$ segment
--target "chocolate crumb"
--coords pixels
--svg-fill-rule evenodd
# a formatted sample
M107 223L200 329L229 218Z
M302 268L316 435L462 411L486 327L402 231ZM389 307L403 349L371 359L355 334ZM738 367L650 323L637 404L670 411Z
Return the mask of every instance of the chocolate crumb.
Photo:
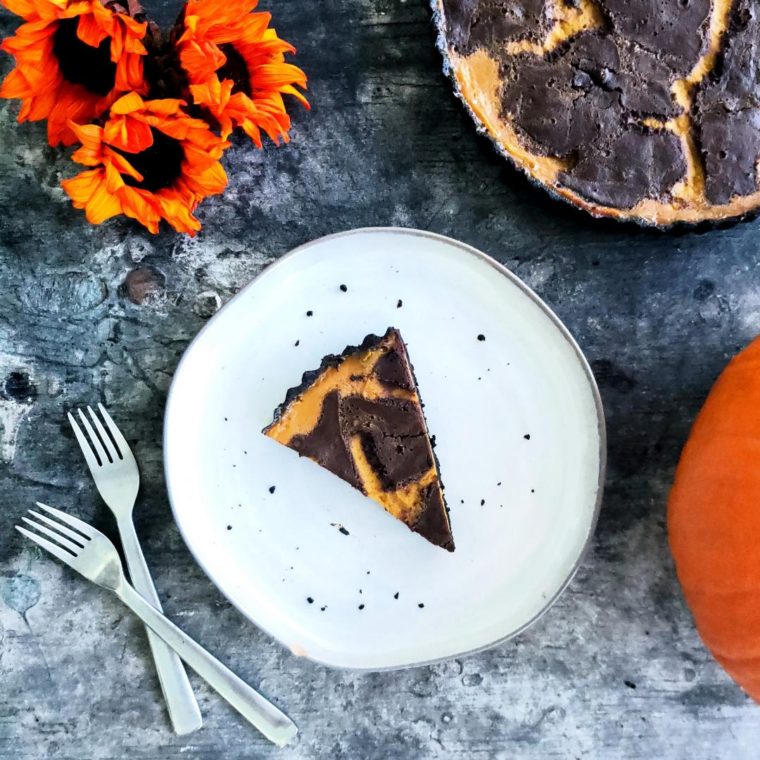
M309 604L313 604L314 600L312 597L307 597L307 601Z
M276 486L273 485L268 488L270 494L274 494L276 489Z
M402 299L398 299L397 304L397 308L401 308L403 306L403 302Z
M345 293L348 289L346 285L345 284L341 284L340 286L340 290Z
M481 334L478 334L477 339L479 341L485 341L486 339L485 335Z

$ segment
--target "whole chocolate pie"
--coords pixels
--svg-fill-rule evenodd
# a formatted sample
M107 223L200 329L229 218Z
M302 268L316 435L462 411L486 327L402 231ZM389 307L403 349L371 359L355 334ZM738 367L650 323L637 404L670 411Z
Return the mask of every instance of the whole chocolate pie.
M415 380L403 340L396 328L389 328L384 336L368 335L360 346L349 346L340 354L325 357L319 369L304 374L301 385L288 391L285 401L275 410L274 421L262 432L269 437L307 457L344 480L381 505L385 510L432 543L453 552L454 544L436 460L428 433Z
M760 155L760 4L755 0L436 0L441 45L458 92L479 124L514 163L549 190L595 215L635 220L658 225L728 219L753 213L760 205L757 168Z

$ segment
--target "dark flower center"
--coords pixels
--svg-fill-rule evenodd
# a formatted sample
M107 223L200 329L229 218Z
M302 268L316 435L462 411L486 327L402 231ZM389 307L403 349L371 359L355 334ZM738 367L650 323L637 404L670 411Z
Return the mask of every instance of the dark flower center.
M88 45L80 40L77 35L78 18L61 19L53 36L53 51L64 79L73 84L79 84L89 91L101 96L107 95L114 88L116 69L116 65L110 60L110 38L104 39L97 48Z
M226 58L225 64L218 70L217 75L219 80L230 79L234 82L232 93L241 91L250 97L251 93L251 87L250 74L245 59L232 44L226 43L219 46Z
M190 100L188 88L188 78L180 63L179 54L175 41L169 36L163 35L148 36L147 44L149 52L144 61L144 77L149 86L148 99L181 98Z
M129 176L124 177L125 184L152 192L173 186L175 182L181 175L181 166L184 159L184 152L181 143L156 129L151 129L153 140L153 144L145 150L135 154L119 151L144 178L141 182Z

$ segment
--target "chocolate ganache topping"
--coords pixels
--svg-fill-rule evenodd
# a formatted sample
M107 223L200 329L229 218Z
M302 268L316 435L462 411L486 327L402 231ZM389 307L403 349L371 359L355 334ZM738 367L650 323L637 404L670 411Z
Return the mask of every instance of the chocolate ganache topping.
M446 51L460 95L504 151L527 172L559 194L594 213L661 223L741 216L760 205L757 170L760 153L760 2L747 0L438 0Z

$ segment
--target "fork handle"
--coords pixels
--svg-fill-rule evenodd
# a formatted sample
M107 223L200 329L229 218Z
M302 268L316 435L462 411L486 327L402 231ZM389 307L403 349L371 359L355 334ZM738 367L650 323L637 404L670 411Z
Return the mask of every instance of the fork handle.
M148 638L160 684L174 731L180 736L198 730L202 725L202 717L187 675L177 654L160 638L152 630L147 629ZM117 522L131 581L137 591L155 607L160 610L161 604L144 557L132 520L124 519Z
M285 746L297 733L297 727L289 718L192 639L143 598L125 581L115 591L116 595L150 628L164 640L188 665L267 738L278 746Z

